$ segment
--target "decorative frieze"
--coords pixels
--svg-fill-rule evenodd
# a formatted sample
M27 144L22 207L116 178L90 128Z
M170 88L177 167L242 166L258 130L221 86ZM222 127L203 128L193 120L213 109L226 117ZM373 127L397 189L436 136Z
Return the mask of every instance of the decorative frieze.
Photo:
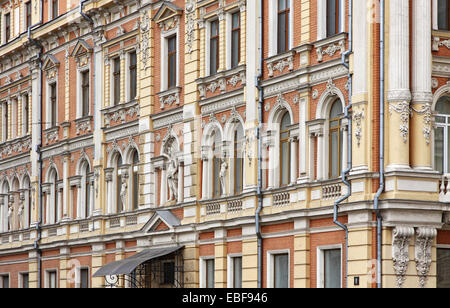
M359 148L360 147L362 135L362 120L364 120L364 108L361 109L363 110L355 111L353 114L353 120L355 121L356 125L355 132L355 136L357 140L357 144Z
M244 65L231 70L220 72L214 75L205 78L201 78L197 80L199 95L201 99L206 99L207 92L211 92L213 95L218 90L220 90L221 95L227 91L227 84L235 88L240 83L242 86L245 85L246 78L245 69Z
M398 288L402 287L404 282L409 262L409 246L411 237L414 235L414 229L411 227L401 226L397 226L393 231L392 250L392 254L394 271L396 275L396 283Z
M429 145L431 141L432 123L432 115L431 104L429 103L424 104L426 105L422 105L422 109L418 110L411 106L411 110L418 114L424 115L423 116L423 134L427 144Z
M130 117L139 116L140 107L137 101L131 101L130 103L124 104L120 104L116 106L110 107L101 111L104 115L105 127L109 127L111 125L111 121L116 122L120 122L117 124L123 124L126 120L126 114Z
M295 51L292 51L287 53L273 57L267 60L267 65L269 77L273 77L274 73L274 71L279 71L277 72L282 73L287 67L290 72L294 69L294 65L293 61L294 59Z
M186 3L185 9L186 27L186 39L187 51L190 55L191 54L193 50L193 44L195 37L195 33L194 33L196 25L195 14L195 2L194 0L190 0L190 1Z
M54 142L58 141L59 135L59 127L53 127L55 128L51 128L44 131L44 135L46 140L46 144L49 144L50 142Z
M401 120L399 131L400 129L400 134L403 138L404 143L407 143L408 139L409 131L409 119L411 115L411 111L409 103L410 102L404 101L401 102L396 104L392 102L389 106L389 111L392 116L393 111L400 114L400 122Z
M20 153L24 151L29 151L31 148L31 143L32 141L30 136L26 136L28 137L12 140L14 141L9 141L0 145L0 153L4 156L9 156L13 154L14 153Z
M177 87L178 88L170 89L170 90L158 93L158 95L160 103L160 108L163 109L167 106L177 105L177 107L180 103L180 96L181 88Z
M322 56L327 55L331 57L335 55L338 50L341 55L345 50L345 40L343 39L336 44L334 43L327 45L329 46L323 46L317 47L316 51L318 59L318 62L322 62L324 57Z
M87 116L89 117L86 117L76 120L76 134L79 135L82 133L88 133L92 131L91 126L91 122L92 116Z

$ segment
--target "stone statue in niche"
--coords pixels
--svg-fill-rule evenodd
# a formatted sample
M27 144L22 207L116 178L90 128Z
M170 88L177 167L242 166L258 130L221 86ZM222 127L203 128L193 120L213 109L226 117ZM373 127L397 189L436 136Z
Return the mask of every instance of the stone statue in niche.
M23 221L24 203L24 198L25 200L23 193L21 193L20 196L20 205L18 209L18 228L21 229L23 228Z
M126 204L127 186L127 180L125 176L123 176L122 179L120 194L120 201L122 205L122 211L126 209Z
M13 227L13 214L14 210L12 205L10 205L8 209L8 230L11 231L12 231Z
M226 189L226 175L228 167L228 165L226 161L227 160L223 158L222 160L221 158L221 165L220 172L219 174L221 187L222 191L222 195L225 195Z
M170 198L168 199L172 200L172 198L177 201L178 195L178 163L172 150L169 150L169 161L167 169L167 181L170 193Z

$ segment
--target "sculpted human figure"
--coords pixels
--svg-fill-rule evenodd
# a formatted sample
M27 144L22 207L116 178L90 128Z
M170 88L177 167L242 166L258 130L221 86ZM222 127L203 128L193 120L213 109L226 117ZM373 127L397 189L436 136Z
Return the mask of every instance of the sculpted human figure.
M225 159L222 159L221 162L221 167L219 175L220 179L220 182L222 190L222 195L224 195L226 191L226 174L228 167L228 165Z
M125 176L123 177L122 178L121 189L120 193L120 197L122 205L122 209L123 211L126 207L126 203L127 181Z
M178 164L176 160L172 155L171 157L168 165L167 172L167 180L170 192L170 196L172 197L172 195L176 201L178 197Z

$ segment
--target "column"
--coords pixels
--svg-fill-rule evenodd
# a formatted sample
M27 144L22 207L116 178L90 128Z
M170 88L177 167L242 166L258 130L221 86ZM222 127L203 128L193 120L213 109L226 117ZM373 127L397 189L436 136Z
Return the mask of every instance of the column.
M389 54L387 55L388 65L388 83L387 87L388 91L387 95L389 106L387 110L387 115L388 129L385 133L387 141L388 157L386 170L410 169L409 145L410 139L409 123L410 115L410 103L411 99L410 84L409 28L409 0L389 1Z
M432 132L431 114L432 94L431 90L432 58L430 43L431 39L431 2L428 0L414 0L412 11L413 13L412 32L412 111L413 115L411 119L411 140L410 144L411 166L416 169L431 170L432 166L431 132Z

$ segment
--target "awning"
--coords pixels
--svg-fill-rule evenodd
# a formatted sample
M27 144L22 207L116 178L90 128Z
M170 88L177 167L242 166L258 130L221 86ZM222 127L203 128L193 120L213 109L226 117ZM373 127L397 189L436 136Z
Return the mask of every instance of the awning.
M111 275L115 275L130 274L140 265L147 261L171 254L183 248L185 246L174 246L176 247L146 249L128 258L110 263L105 265L96 272L92 277L98 277Z

